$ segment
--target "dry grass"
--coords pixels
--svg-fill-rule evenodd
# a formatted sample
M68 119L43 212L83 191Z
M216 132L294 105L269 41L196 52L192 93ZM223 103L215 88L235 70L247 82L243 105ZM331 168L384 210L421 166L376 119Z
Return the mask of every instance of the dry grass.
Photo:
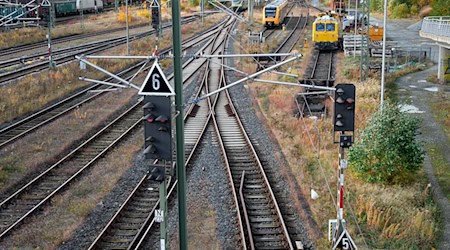
M310 200L311 208L315 219L321 227L323 233L327 235L327 219L336 218L335 206L332 200L336 198L336 178L338 151L338 147L332 143L332 122L330 118L319 120L307 118L298 120L293 117L293 110L294 94L298 89L281 86L275 86L267 84L251 84L251 90L263 112L267 122L272 129L284 153L297 180L301 185L304 193L308 194L310 187L320 194L320 198L315 201ZM346 181L347 197L356 214L370 248L395 249L428 249L433 246L437 231L436 208L430 198L425 175L420 172L417 177L420 181L410 186L391 186L387 187L362 183L352 175L351 171L347 171ZM346 74L340 72L338 82L352 82L356 84L357 94L356 125L359 130L364 127L372 113L379 108L379 80L371 79L362 84L345 78ZM358 246L363 246L362 238L357 232L355 223L347 207L346 214L349 229ZM329 247L328 240L322 239L317 242L320 249ZM326 184L326 180L330 183L331 194ZM353 67L346 62L348 69ZM355 137L358 138L358 130Z
M83 22L84 26L84 30L81 27L79 18L64 25L58 25L52 29L52 38L84 33L94 33L99 31L123 27L125 22L125 10L121 8L118 14L114 11L105 12L97 15L86 16ZM0 33L0 49L20 45L33 43L46 40L47 29L44 26L39 28L24 28L26 29L19 28L6 32ZM149 15L142 15L145 11L136 7L129 7L129 25L132 27L140 24L149 23ZM162 15L167 19L167 15Z

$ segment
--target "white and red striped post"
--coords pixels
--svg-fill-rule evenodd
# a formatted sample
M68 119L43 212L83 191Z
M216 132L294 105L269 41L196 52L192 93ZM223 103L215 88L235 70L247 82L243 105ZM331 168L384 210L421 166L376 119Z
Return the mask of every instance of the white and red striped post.
M338 175L337 204L337 227L335 233L334 240L337 240L339 236L342 232L344 229L344 202L345 196L344 198L345 193L344 188L344 171L346 167L347 169L347 162L345 158L345 154L344 147L340 146L339 156Z

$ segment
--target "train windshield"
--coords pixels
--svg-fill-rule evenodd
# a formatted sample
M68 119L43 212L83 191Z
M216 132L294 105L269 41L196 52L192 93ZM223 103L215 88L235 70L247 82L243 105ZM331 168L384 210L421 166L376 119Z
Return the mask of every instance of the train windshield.
M275 17L276 15L276 8L270 7L271 8L267 7L266 7L265 11L265 15L266 19L268 17Z
M335 24L326 24L326 30L329 31L335 31Z
M319 23L317 24L316 25L316 31L324 31L325 28L324 25L325 24Z

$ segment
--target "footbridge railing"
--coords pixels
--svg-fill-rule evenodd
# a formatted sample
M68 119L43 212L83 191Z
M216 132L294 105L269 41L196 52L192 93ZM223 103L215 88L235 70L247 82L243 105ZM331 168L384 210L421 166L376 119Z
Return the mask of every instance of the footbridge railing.
M423 20L422 27L420 31L420 36L428 38L435 40L439 42L443 42L449 44L450 44L450 16L432 16L430 17L425 17Z

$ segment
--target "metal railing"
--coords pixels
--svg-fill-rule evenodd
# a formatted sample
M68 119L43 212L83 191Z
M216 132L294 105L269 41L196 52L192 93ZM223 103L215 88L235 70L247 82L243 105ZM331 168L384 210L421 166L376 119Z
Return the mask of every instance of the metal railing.
M427 35L424 33L430 34L436 36L440 36L444 37L449 40L450 36L450 16L433 16L429 17L425 17L423 20L421 31L421 35Z

